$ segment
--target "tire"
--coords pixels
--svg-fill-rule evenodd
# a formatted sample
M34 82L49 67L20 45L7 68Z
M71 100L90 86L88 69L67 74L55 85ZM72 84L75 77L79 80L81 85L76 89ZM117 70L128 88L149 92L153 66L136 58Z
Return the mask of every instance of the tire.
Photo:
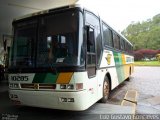
M102 93L103 91L103 96L101 100L101 103L106 103L109 98L110 92L110 85L108 77L105 77L103 84L103 89Z
M126 80L126 81L130 81L131 73L131 68L130 66L129 75L129 76Z

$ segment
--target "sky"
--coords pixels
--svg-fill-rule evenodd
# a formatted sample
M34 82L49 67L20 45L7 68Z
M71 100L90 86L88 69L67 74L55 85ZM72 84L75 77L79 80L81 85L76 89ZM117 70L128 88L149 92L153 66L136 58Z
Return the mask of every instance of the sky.
M110 25L118 31L121 31L125 29L130 23L139 21L141 22L151 18L156 15L159 14L160 14L160 0L82 0L82 4L86 4L83 6L86 6L91 9L96 9L102 18Z
M151 18L156 15L159 14L160 14L160 0L80 0L80 3L85 4L83 5L90 9L95 9L95 11L98 11L103 20L116 30L120 32L124 30L131 23L140 21L141 22ZM47 4L41 4L44 6L42 6L38 3L41 3L36 1L29 0L24 2L32 3L26 5L33 8L35 4L37 8L45 7L43 8L45 8L54 6L55 2L55 0L47 0L45 3ZM2 15L11 15L6 12L10 10L9 9L5 9L5 13L4 11L2 2L4 2L7 0L1 0L0 8L2 9L0 12L1 18L0 16L1 26L0 26L2 29L4 25L5 25L6 28L4 29L3 30L4 31L8 31L6 30L5 29L10 27L7 27L6 26L6 24L4 24L3 23L1 19L5 16ZM68 1L73 2L77 0L61 0L62 3L62 1ZM21 8L22 9L22 7L15 7L15 8L16 11ZM8 6L8 4L6 5L9 7L13 7L15 6ZM2 44L0 40L0 48ZM22 10L18 10L20 11L18 12L22 12ZM10 24L9 22L7 25L9 26ZM22 3L25 1L21 1ZM6 23L5 19L4 22ZM58 0L56 1L60 1L60 0ZM18 4L20 2L19 0ZM23 12L25 12L24 9ZM48 2L49 4L46 3ZM15 12L14 10L13 13ZM33 3L34 1L34 5ZM0 36L1 38L1 34Z
M80 0L81 3L88 8L93 9L95 9L95 11L98 11L103 20L116 30L121 32L122 31L130 24L134 21L135 22L141 21L139 22L141 22L153 17L154 16L158 14L160 14L160 0ZM46 0L44 5L44 0L28 0L24 1L20 0L0 0L1 1L0 8L0 39L2 38L1 33L11 34L12 29L11 28L11 22L16 16L20 16L23 14L27 14L32 12L36 12L36 10L30 9L28 8L36 8L47 9L52 8L55 4L55 1L57 2L56 3L72 2L79 1L79 0L50 0ZM19 4L23 6L29 6L27 7L21 7L12 5L8 5L8 2L11 3ZM6 5L6 6L3 5L7 4Z

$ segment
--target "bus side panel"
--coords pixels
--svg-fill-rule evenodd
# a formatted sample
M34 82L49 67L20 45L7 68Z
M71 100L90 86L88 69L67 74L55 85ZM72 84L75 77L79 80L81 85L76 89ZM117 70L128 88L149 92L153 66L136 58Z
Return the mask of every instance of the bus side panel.
M98 97L97 99L98 93L97 94L98 89L97 84L98 75L94 76L96 77L88 78L88 76L87 72L75 72L73 77L76 84L77 83L83 83L83 89L85 89L87 93L87 97L84 98L86 102L85 103L86 106L90 105L88 106L90 106L94 104L96 101L97 103Z
M100 68L104 68L108 70L106 71L110 74L111 78L111 84L112 88L110 89L113 89L121 83L130 76L133 71L133 57L129 55L124 54L116 52L113 52L109 50L104 50L103 53L102 59L101 61ZM105 77L104 75L103 77ZM104 81L104 78L103 79Z
M115 68L116 67L117 74L119 83L121 83L125 78L123 66L123 62L122 58L123 58L121 53L114 52Z
M128 55L124 55L124 57L125 61L123 65L124 67L125 79L126 79L133 73L134 69L134 63L133 65L134 60L133 56Z
M118 86L119 83L118 78L117 71L115 66L114 53L112 51L108 50L104 50L103 53L102 60L101 61L100 68L102 68L106 71L104 75L102 75L102 81L103 83L106 74L109 73L111 77L111 86L112 88L110 89L114 89L117 85Z

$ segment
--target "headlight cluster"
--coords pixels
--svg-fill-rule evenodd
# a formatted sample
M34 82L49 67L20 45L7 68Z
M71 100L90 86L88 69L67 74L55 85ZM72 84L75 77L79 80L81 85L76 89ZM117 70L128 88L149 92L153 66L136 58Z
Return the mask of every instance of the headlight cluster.
M60 89L64 89L73 90L74 89L74 85L72 84L64 85L63 83L61 86L60 84Z
M60 85L60 89L67 90L82 90L83 88L83 83L76 83L75 85L73 84L62 84Z
M14 94L10 94L10 98L13 99L19 98L18 97L18 95Z
M17 83L9 83L9 88L13 88L18 89L19 88L19 84Z

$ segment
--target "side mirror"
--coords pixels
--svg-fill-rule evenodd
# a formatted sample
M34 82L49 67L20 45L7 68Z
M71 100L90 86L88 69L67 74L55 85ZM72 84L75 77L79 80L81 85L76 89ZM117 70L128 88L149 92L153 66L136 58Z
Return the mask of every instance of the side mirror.
M7 48L7 40L5 38L3 41L4 49L5 52Z
M7 48L11 46L11 42L13 38L13 36L11 35L5 35L4 33L3 38L3 46L5 51L9 52L10 51L6 51L9 49Z

